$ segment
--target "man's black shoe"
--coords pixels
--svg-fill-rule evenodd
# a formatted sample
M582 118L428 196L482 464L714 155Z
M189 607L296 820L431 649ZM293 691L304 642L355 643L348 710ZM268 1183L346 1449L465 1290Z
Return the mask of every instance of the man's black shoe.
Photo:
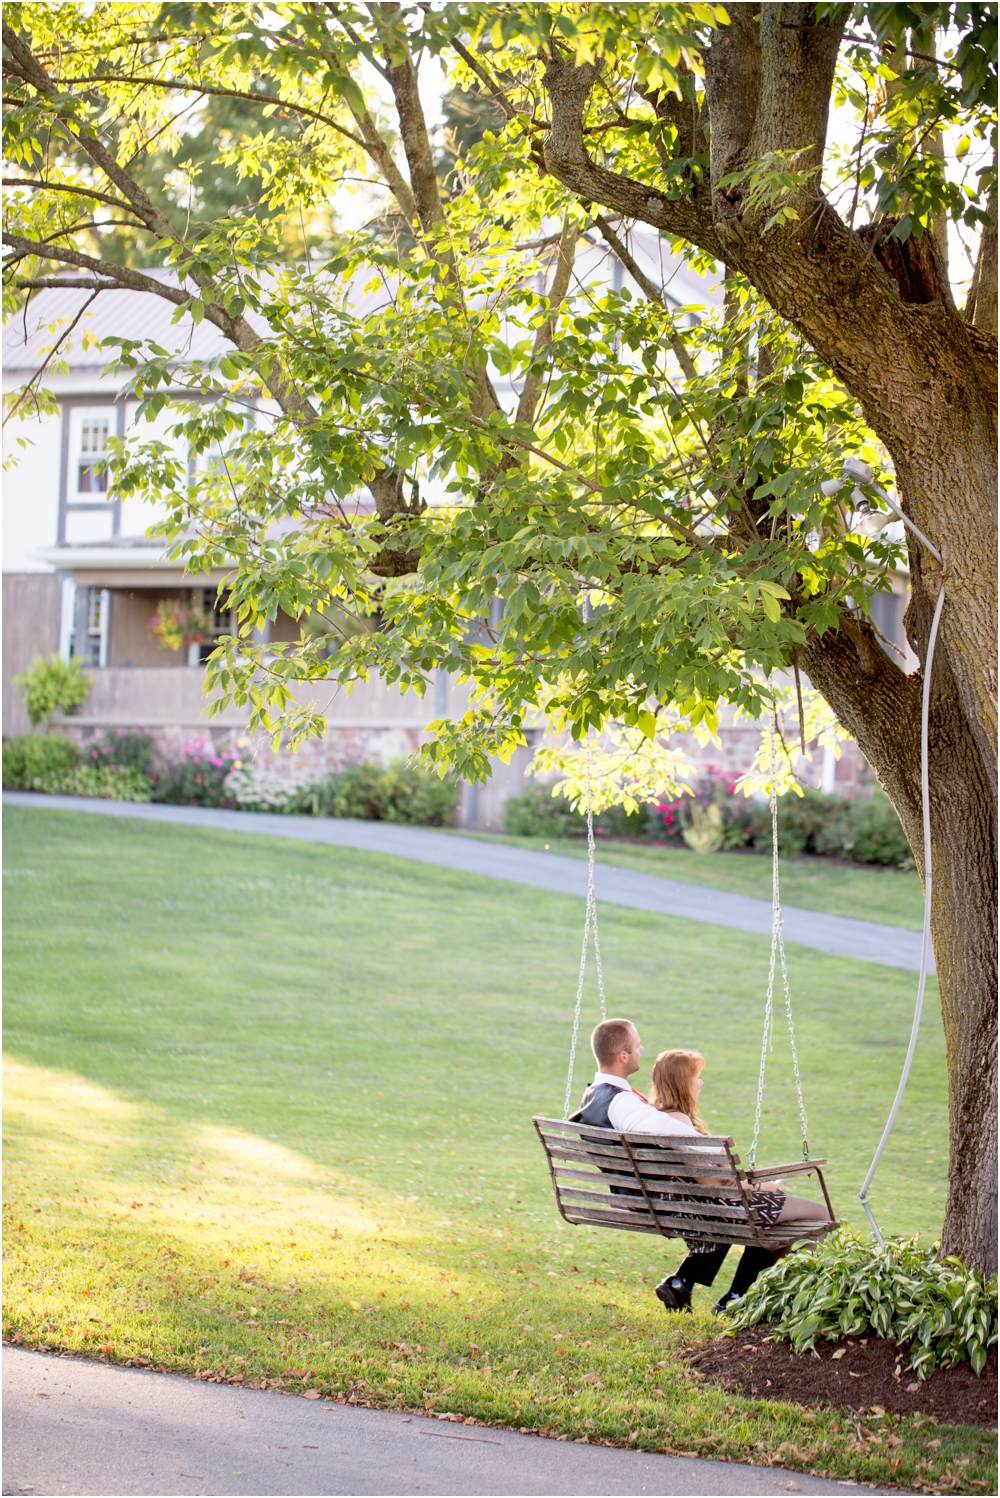
M691 1311L692 1291L679 1276L673 1275L668 1277L655 1287L655 1294L667 1309L678 1311Z
M728 1314L729 1310L733 1303L739 1301L742 1297L731 1290L723 1294L713 1307L714 1312L721 1315Z

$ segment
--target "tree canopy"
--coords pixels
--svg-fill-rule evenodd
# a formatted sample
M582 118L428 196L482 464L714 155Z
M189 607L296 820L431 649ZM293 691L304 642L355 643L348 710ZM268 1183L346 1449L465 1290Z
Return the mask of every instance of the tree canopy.
M46 183L9 198L12 285L36 282L44 259L59 259L111 284L142 284L99 269L74 246L100 212L129 228L141 262L160 256L178 278L168 292L184 316L213 318L237 345L215 369L181 368L166 354L120 339L122 360L151 415L179 385L214 398L178 412L190 446L226 452L195 482L165 444L132 444L115 484L171 499L166 538L197 567L234 557L241 636L213 663L212 684L253 702L260 723L295 733L320 727L318 714L289 709L290 682L376 671L419 690L436 664L468 676L478 691L469 720L439 729L440 752L473 778L522 739L526 715L541 702L563 709L578 734L610 717L647 725L659 703L711 728L720 697L760 711L763 676L789 662L808 637L860 612L900 558L898 543L849 533L843 503L819 491L846 453L864 452L885 477L886 454L829 368L739 272L730 272L726 318L685 326L644 276L644 301L576 271L577 248L597 240L632 268L626 233L544 165L552 132L546 93L561 68L596 79L584 130L609 168L659 192L680 213L708 187L705 49L731 21L722 5L444 7L175 5L11 7L7 65L18 70L6 150L23 177ZM945 212L969 229L986 219L983 152L992 101L988 18L979 7L829 6L819 24L843 50L829 83L858 132L824 166L827 196L847 200L848 223L867 210L895 244L932 234ZM815 203L821 167L806 140L720 178L773 233L801 223L803 197ZM436 58L466 98L486 98L505 127L485 132L442 183L420 106L417 67ZM310 215L350 176L386 184L393 198L317 266L289 263L282 223L295 209ZM269 616L368 614L378 607L386 628L350 634L331 654L329 633L265 652L249 636ZM161 162L167 151L210 172L195 219L126 160ZM196 101L236 103L240 127L191 139L179 122ZM695 233L666 240L711 275L716 246ZM943 127L962 129L959 174L936 146ZM248 431L246 405L271 395L283 409ZM934 58L939 27L965 23L946 59ZM253 185L244 207L230 203L232 179ZM493 598L505 601L501 621L487 623ZM498 377L516 398L499 400ZM436 502L418 498L429 479Z

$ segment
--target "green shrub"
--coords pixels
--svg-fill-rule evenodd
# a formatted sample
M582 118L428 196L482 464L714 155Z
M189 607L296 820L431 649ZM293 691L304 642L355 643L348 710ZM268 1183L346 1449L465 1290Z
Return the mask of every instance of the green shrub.
M379 791L384 771L380 764L368 761L351 766L331 777L323 793L323 800L329 809L324 814L337 817L354 818L364 820L382 820L383 799Z
M985 1366L988 1348L997 1342L997 1277L966 1269L957 1258L940 1259L934 1249L920 1249L916 1239L888 1242L882 1247L848 1229L842 1229L820 1244L798 1249L764 1272L747 1292L734 1313L733 1324L737 1332L766 1321L775 1337L789 1340L796 1353L814 1349L817 1338L857 1337L869 1332L911 1347L910 1366L922 1381L939 1365L948 1366L969 1360L977 1376Z
M161 762L152 773L152 799L158 802L219 808L233 806L233 800L226 788L226 780L236 763L234 755L217 755L210 742L201 738L190 740L186 745L179 760Z
M367 761L328 776L309 770L282 774L257 768L252 763L235 765L225 780L223 791L230 799L227 803L249 810L327 817L339 817L386 821L423 826L450 825L457 805L457 785L453 777L443 779L400 760L387 767Z
M81 755L77 745L60 733L28 734L13 737L4 743L2 754L3 784L5 788L27 790L42 789L35 782L46 775L70 772L78 763Z
M505 832L512 836L557 838L580 834L586 831L586 818L574 811L564 797L554 797L549 785L534 785L516 797L509 798L504 806L503 823Z
M313 787L302 793L301 801L317 806L317 814L429 826L449 825L453 819L457 803L457 784L451 776L441 780L437 775L409 765L402 759L385 768L375 763L367 762L349 767L331 778L326 786Z
M778 840L781 857L791 857L828 850L819 845L832 820L847 804L837 797L827 795L807 787L802 797L789 793L778 800ZM749 802L750 832L754 851L770 856L772 849L772 829L770 808L767 802Z
M870 799L841 802L816 839L816 852L838 855L862 863L912 868L914 864L912 853L895 810L885 793L878 789Z
M156 744L152 736L143 729L107 729L84 744L82 750L83 759L97 767L106 766L118 769L131 768L146 776L152 776L156 759Z
M656 836L659 830L655 820L655 808L645 805L640 805L635 813L628 813L623 806L609 807L594 817L595 833L599 835L630 838ZM580 832L585 831L585 817L580 816Z
M149 778L132 767L97 766L84 762L71 769L49 772L38 777L31 788L49 793L137 802L149 802L152 798L152 784Z
M405 761L397 761L384 770L377 792L377 802L381 810L381 820L420 826L443 826L452 824L458 800L458 786L454 778L449 776L442 778L433 772L429 772L407 765Z
M32 725L48 720L57 709L69 713L85 701L91 687L91 678L85 674L77 657L65 663L57 653L47 659L38 655L26 671L14 677L14 684L22 695Z

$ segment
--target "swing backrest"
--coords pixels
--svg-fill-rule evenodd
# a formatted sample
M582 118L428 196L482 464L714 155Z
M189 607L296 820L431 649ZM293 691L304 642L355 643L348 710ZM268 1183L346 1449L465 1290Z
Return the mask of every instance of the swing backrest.
M731 1137L701 1136L696 1145L690 1135L674 1136L631 1134L536 1116L533 1120L547 1156L557 1205L566 1222L721 1244L751 1244L771 1248L796 1240L822 1238L835 1223L792 1223L769 1228L760 1223L752 1198L754 1183L742 1167ZM820 1177L819 1162L810 1162ZM787 1170L803 1170L801 1162Z

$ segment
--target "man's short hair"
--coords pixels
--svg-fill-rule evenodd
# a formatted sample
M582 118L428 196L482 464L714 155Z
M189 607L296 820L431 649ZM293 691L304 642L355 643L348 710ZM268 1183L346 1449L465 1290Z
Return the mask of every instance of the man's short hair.
M598 1065L602 1066L614 1063L622 1051L630 1050L632 1045L632 1036L635 1030L634 1024L626 1019L615 1018L604 1020L596 1026L591 1037L591 1047Z

